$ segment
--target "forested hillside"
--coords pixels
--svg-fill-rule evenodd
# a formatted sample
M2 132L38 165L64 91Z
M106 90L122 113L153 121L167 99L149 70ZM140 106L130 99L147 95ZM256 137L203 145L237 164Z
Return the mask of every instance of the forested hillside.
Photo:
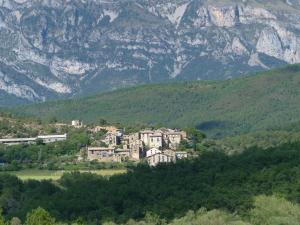
M115 176L108 179L90 174L81 174L77 173L64 175L62 179L56 182L45 181L41 182L33 181L22 182L16 178L6 175L0 175L0 205L6 218L18 217L25 221L25 215L40 206L46 210L59 221L80 221L90 225L111 221L118 223L125 223L131 219L138 220L146 220L151 224L163 224L162 220L174 224L187 224L183 221L198 220L207 225L206 221L214 221L216 217L220 220L210 224L251 224L255 225L300 224L299 206L286 202L283 198L295 203L300 203L299 189L300 169L300 142L263 150L258 148L253 148L241 154L229 156L221 152L203 153L200 157L193 160L183 161L173 165L161 165L156 168L151 168L141 165L127 174ZM267 198L261 195L268 195L282 196ZM199 212L196 213L188 212L191 210ZM157 218L151 223L148 221ZM184 216L185 218L173 220ZM202 208L208 209L208 213Z
M36 116L45 119L56 117L63 120L70 120L76 118L82 119L86 122L96 122L103 118L112 122L120 122L124 124L148 124L152 125L161 124L165 126L183 127L196 126L208 134L216 136L222 136L226 134L238 134L251 131L262 130L276 126L283 126L300 120L300 65L294 65L280 69L262 73L252 76L215 82L202 81L194 82L184 82L143 86L111 92L87 98L63 101L50 102L22 107L14 110L16 113Z
M154 214L148 213L142 221L133 220L133 219L128 220L124 225L194 225L267 225L278 225L278 222L290 225L297 224L300 222L299 218L300 204L294 204L281 197L269 196L259 196L254 198L254 207L246 213L247 217L229 213L223 210L209 210L202 208L196 211L189 210L184 217L177 218L169 222ZM67 225L67 223L63 223L58 221L45 210L39 207L27 213L25 224L36 225ZM10 220L11 224L16 225L14 224L20 225L21 221L19 218L15 217ZM86 225L80 218L72 223L72 225ZM5 219L0 216L0 224L5 224ZM117 225L113 222L105 222L104 225Z

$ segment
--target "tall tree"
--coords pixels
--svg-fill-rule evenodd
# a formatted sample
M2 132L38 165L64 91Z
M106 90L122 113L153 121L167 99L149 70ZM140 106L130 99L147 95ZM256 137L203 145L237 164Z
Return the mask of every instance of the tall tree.
M40 207L27 214L25 225L55 225L55 220L47 211Z

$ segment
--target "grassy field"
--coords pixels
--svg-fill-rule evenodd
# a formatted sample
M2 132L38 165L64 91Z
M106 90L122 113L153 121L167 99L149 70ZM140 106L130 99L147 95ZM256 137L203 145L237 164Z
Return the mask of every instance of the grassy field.
M64 173L69 173L73 171L59 171L39 170L21 170L23 171L9 172L2 172L4 173L8 173L14 175L15 175L22 180L27 180L31 179L36 180L57 180L61 178ZM119 174L126 173L126 169L106 169L102 170L96 170L84 171L86 170L79 171L82 173L91 173L103 176L111 176Z

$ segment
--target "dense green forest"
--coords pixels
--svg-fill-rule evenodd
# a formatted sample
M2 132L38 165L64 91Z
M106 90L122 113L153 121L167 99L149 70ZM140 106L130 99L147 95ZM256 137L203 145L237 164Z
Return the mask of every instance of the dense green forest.
M131 219L123 224L130 225L283 225L296 225L300 223L300 207L298 204L294 204L281 197L275 196L268 196L262 195L254 198L253 203L253 207L242 216L222 210L209 210L202 208L196 211L190 210L187 212L185 216L169 221L165 220L154 214L148 213L143 219L138 221ZM59 222L45 210L40 207L27 213L24 225L67 225L67 223ZM5 221L4 217L0 217L0 225L21 225L22 221L18 217L14 217L9 221ZM78 220L72 221L72 225L82 225L86 224L80 219L76 219ZM113 222L104 222L103 225L117 225Z
M105 222L125 223L131 220L147 220L147 216L171 223L179 220L185 221L184 217L205 221L210 217L218 216L224 220L223 224L251 224L300 224L298 206L285 202L282 197L294 203L300 203L300 150L300 142L297 142L267 149L253 148L247 150L242 153L229 156L221 151L203 152L199 158L179 162L169 165L163 165L153 168L143 165L133 168L128 174L114 176L108 179L97 175L76 173L66 174L58 181L54 182L48 181L29 181L23 182L12 176L0 174L0 206L6 219L17 217L24 221L27 213L39 207L43 208L58 221L66 222L75 221L82 221L87 224L99 224ZM275 195L281 197L272 199L273 203L268 205L263 197L255 197L262 195ZM277 220L290 220L291 222L275 223L268 213L285 217ZM272 219L269 223L258 222L257 217L266 221ZM272 212L267 207L280 207ZM283 207L290 207L289 211L285 212ZM282 205L277 205L276 201L283 201ZM251 215L255 215L254 219L251 219ZM183 221L176 224L185 224Z
M107 177L99 176L95 174L74 172L64 174L61 179L40 181L32 180L22 181L16 177L0 171L0 225L60 225L72 224L77 225L119 224L136 225L183 225L187 224L214 225L300 225L300 156L300 65L292 65L284 68L247 77L224 81L212 82L187 82L144 86L126 89L82 99L52 102L22 107L11 110L14 114L26 116L39 117L39 119L21 118L6 114L0 114L0 137L28 137L43 133L68 133L68 141L46 144L38 143L31 145L10 146L0 145L0 168L8 171L35 168L53 170L95 169L115 167L127 167L128 173ZM97 144L103 132L92 134L89 130L93 123L102 124L106 120L125 128L128 133L150 126L158 127L165 126L186 128L189 140L181 143L180 150L191 151L194 157L171 164L162 164L153 169L143 163L134 166L127 162L121 165L108 165L90 162L77 163L76 159L81 149L88 145ZM79 129L59 125L58 121L68 121L72 119L82 119L91 126ZM196 127L209 135L208 137L193 127ZM210 137L223 137L216 140Z
M17 108L12 111L16 113L36 116L45 119L56 117L62 120L70 120L76 118L82 119L86 122L96 122L103 118L109 121L132 125L141 124L160 124L171 127L187 127L196 126L209 135L220 136L227 134L231 135L267 129L276 126L281 126L295 122L300 121L300 65L292 65L287 67L250 76L222 81L183 82L142 86L116 91L82 99L49 102Z

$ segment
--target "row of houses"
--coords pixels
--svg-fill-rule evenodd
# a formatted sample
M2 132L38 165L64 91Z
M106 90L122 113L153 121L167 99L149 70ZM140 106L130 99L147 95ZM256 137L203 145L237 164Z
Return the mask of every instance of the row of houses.
M87 158L89 161L112 162L120 162L127 159L129 160L138 161L144 158L148 161L149 165L154 166L160 163L175 162L179 159L186 158L188 153L184 152L177 152L180 143L187 138L186 132L182 131L165 128L154 130L149 129L126 135L124 134L123 130L112 127L108 127L107 132L103 140L102 141L109 147L87 147ZM102 130L106 127L102 127L98 129Z
M11 145L29 144L33 144L40 140L45 144L60 141L65 141L67 138L67 134L59 135L55 134L57 135L40 135L36 137L32 138L10 138L0 139L0 144Z
M155 166L161 163L176 163L177 160L183 159L188 157L188 156L187 152L182 152L171 150L161 150L154 148L152 148L146 152L146 157L147 161L150 166Z
M134 159L133 153L129 150L117 148L94 147L88 147L87 150L88 154L88 158L90 161L109 162L121 162L127 159ZM176 163L177 160L183 159L188 157L188 156L187 152L181 152L168 149L169 150L160 150L156 148L153 148L146 151L145 152L145 156L138 159L138 160L145 158L150 166L155 166L161 163ZM138 158L135 158L136 161L137 159Z

